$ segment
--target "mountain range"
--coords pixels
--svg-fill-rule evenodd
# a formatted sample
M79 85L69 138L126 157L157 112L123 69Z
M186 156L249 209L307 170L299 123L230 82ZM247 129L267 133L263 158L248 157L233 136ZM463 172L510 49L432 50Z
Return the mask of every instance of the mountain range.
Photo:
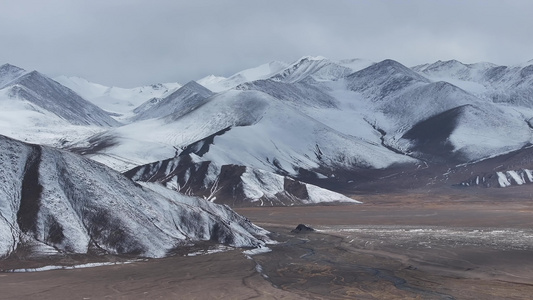
M464 64L455 60L408 67L394 60L375 62L358 59L335 61L322 57L307 56L292 63L273 62L239 72L227 78L213 75L181 85L177 83L156 84L130 89L102 86L77 77L59 77L52 79L36 71L29 71L7 64L0 67L0 257L29 254L50 255L64 253L129 254L148 257L164 257L178 248L206 242L241 247L263 247L269 240L268 233L234 212L230 207L290 205L308 205L334 202L359 203L357 195L397 189L428 188L452 188L457 189L519 187L533 182L533 158L531 145L533 129L533 61L515 66L500 66L488 63Z
M531 86L533 82L532 62L516 66L500 66L489 63L464 64L454 60L409 67L390 59L375 63L359 59L336 61L321 57L306 56L292 63L273 62L239 72L227 78L213 75L185 84L158 84L130 90L100 86L79 78L59 77L54 81L37 72L28 72L9 65L1 66L2 103L12 103L17 89L22 86L35 92L52 90L44 87L52 85L65 94L44 93L51 99L70 99L66 95L83 95L74 98L90 107L99 104L103 109L66 119L76 127L78 138L71 137L56 141L53 134L35 137L28 141L61 147L107 165L138 181L159 182L174 190L203 197L212 201L235 205L286 205L351 200L340 194L322 189L342 177L351 182L365 179L353 175L365 170L384 170L398 168L416 169L426 165L457 165L483 160L530 146L533 115ZM64 120L68 115L64 109L45 105L20 92L16 97L32 104L46 114ZM304 194L291 188L293 182L307 190ZM11 134L4 126L1 133L20 139L16 134ZM312 197L310 190L320 190L320 197ZM50 127L43 121L43 131Z

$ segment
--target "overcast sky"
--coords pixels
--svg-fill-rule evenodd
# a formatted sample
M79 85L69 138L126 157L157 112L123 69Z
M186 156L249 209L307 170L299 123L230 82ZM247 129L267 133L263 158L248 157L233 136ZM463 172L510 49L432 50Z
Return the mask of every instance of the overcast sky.
M155 0L0 0L0 64L10 63L28 70L37 70L53 77L58 75L79 76L98 83L124 87L130 87L162 82L186 82L211 74L228 76L238 71L275 60L291 62L305 55L321 55L332 59L363 58L378 61L388 58L394 59L408 66L439 60L457 59L466 63L485 61L508 65L521 63L533 59L533 0L393 0L387 1L365 0L211 0L207 1Z

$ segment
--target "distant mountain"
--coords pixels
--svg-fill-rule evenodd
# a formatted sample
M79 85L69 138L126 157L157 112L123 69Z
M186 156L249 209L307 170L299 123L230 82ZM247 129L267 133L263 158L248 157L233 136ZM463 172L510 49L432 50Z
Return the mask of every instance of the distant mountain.
M501 106L466 91L446 81L432 81L395 61L385 60L346 77L347 86L350 90L362 94L373 108L370 112L379 114L366 116L374 125L385 133L384 140L385 144L409 155L434 162L465 162L519 148L530 142L530 129L527 121L531 115L531 111L518 110L507 106ZM440 70L447 69L446 74L473 74L469 67L454 61L445 64L431 65L422 68L422 70ZM475 67L481 69L481 64ZM487 63L482 66L490 67Z
M0 257L4 257L22 249L24 255L38 255L62 252L71 253L95 253L130 254L148 257L162 257L179 247L201 241L208 241L240 247L256 247L264 244L267 232L257 227L225 206L217 205L197 198L187 197L152 184L138 185L119 173L100 164L71 153L36 145L31 145L0 136L0 244Z
M2 65L0 69L0 120L0 134L27 141L29 142L60 146L65 142L84 138L110 127L121 125L117 121L110 117L108 113L84 99L74 92L42 74L36 71L29 72L11 65Z
M337 64L323 57L314 57L308 56L302 58L276 74L269 78L275 81L279 81L289 83L294 83L311 78L317 81L325 81L338 79L346 76L353 72L352 68L345 67Z
M241 71L227 78L218 76L210 75L196 81L210 90L214 92L221 92L235 87L243 83L258 80L264 79L268 78L282 70L287 67L287 64L282 62L274 61L269 63L261 65L257 67Z
M8 94L9 101L26 101L61 118L74 125L117 126L119 123L111 118L108 114L98 107L82 98L73 91L40 73L36 71L29 72L25 72L12 66L6 65L0 67L2 76L0 81L5 82L2 89Z
M533 108L533 62L529 62L515 66L499 66L494 64L488 63L464 64L455 60L449 61L438 61L432 64L421 65L413 67L414 70L430 78L442 79L457 85L466 90L478 96L496 103L508 103L529 108Z
M125 118L132 116L131 111L140 105L149 100L154 98L159 99L166 97L180 87L182 86L177 83L154 84L146 86L131 88L110 87L88 81L88 80L78 77L59 76L53 79L71 89L86 99L105 110L112 113L120 115L125 115Z
M353 91L361 93L374 101L381 101L387 97L396 95L397 93L405 91L405 89L430 83L430 80L418 74L410 69L399 63L389 59L372 65L364 69L354 73L346 77L347 88Z
M205 160L215 161L219 165L234 164L281 173L297 175L301 170L326 169L344 169L356 167L385 167L391 164L411 161L408 157L400 155L380 146L356 137L346 135L331 128L282 101L259 91L241 91L233 90L212 96L200 107L184 115L169 115L162 118L138 122L109 131L91 143L76 149L80 150L92 148L91 144L101 144L105 141L114 141L113 146L91 153L91 157L98 160L105 157L119 157L126 154L128 161L150 161L155 153L161 153L164 143L170 148L181 149L193 144L205 144L214 139L213 145L207 146L208 150L198 154Z
M0 89L2 89L12 81L18 78L27 72L25 70L15 66L9 64L5 64L1 66L0 67Z
M171 114L180 115L184 115L196 108L204 103L204 100L213 95L213 92L193 81L191 81L157 102L152 99L136 108L133 112L137 113L131 118L131 121L145 120L146 119L163 117Z
M281 100L285 101L298 107L307 106L321 108L336 108L338 105L338 101L327 92L324 88L306 82L288 83L272 80L259 80L238 85L235 89L240 90L254 90L263 92Z
M274 62L239 72L229 78L210 76L174 90L167 90L159 96L154 92L141 104L120 117L127 125L94 132L91 136L80 134L77 141L69 137L61 146L124 172L136 180L160 182L175 190L233 205L303 204L337 198L336 193L314 199L309 192L316 185L331 188L345 185L367 171L373 174L388 170L426 166L453 166L500 155L526 147L532 142L533 109L531 64L527 63L512 67L499 66L488 63L466 64L453 60L421 65L410 68L390 59L375 63L358 59L336 61L321 57L304 57L290 64ZM16 68L6 67L4 82L10 82L20 72Z
M221 92L256 81L263 80L268 80L285 83L294 83L308 80L319 81L328 81L342 78L349 74L374 64L370 61L359 59L349 59L338 61L333 61L323 57L305 56L291 64L276 61L239 72L227 78L211 75L196 81L200 84L215 92Z

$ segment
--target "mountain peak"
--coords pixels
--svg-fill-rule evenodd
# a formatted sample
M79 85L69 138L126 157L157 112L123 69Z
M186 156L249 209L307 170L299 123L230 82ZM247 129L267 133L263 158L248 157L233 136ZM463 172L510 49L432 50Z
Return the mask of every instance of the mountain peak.
M26 71L23 69L13 65L7 63L0 66L0 88L2 88L7 84L13 80L19 77L25 73Z
M177 91L181 89L188 89L192 91L205 97L211 96L213 93L212 91L200 84L195 81L190 81L187 83L177 90Z
M298 62L306 60L311 61L317 61L326 60L328 59L322 56L305 56L301 58L298 61Z
M25 70L16 66L12 65L8 63L7 63L0 66L0 72L7 71L7 70L12 71L25 71Z

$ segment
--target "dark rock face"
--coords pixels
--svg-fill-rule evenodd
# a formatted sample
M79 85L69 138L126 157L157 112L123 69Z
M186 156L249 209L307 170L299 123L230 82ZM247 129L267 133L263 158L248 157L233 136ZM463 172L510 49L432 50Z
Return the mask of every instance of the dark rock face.
M59 252L76 253L92 253L95 248L101 253L126 254L160 258L176 247L201 241L209 241L237 246L252 247L264 244L261 239L266 238L266 232L225 206L214 204L198 198L184 196L163 188L158 185L143 187L117 172L98 163L71 153L43 146L30 145L0 136L0 259L28 246L35 246L36 255L40 254L39 249L55 249Z
M299 224L296 228L291 231L293 233L306 233L313 232L316 231L312 228L308 226L303 224Z
M448 139L457 126L459 116L463 113L464 107L458 107L445 112L425 120L418 123L405 133L402 138L413 141L414 145L410 150L420 152L421 158L436 162L441 162L448 161L454 156L453 152L454 148Z

